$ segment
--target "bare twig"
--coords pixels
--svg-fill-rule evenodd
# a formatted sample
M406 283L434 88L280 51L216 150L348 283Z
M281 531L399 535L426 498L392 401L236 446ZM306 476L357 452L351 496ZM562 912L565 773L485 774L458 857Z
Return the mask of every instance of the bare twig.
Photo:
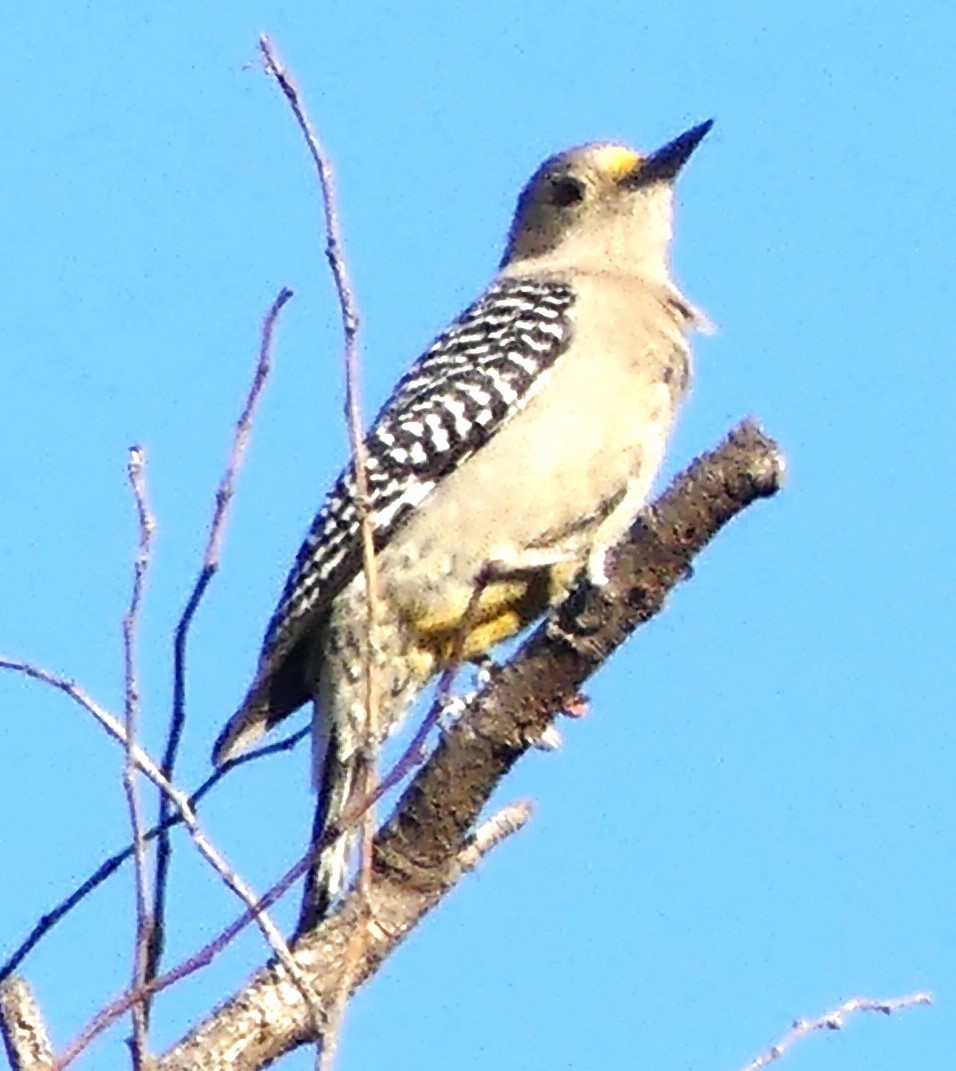
M0 983L0 1029L12 1071L52 1071L53 1065L52 1047L46 1026L38 1006L26 982L18 977L11 977Z
M6 980L45 936L81 902L112 875L125 862L133 856L133 845L129 844L106 859L81 883L55 906L42 914L31 931L0 968L0 983ZM188 797L193 810L209 791L225 776L237 767L280 752L289 751L312 731L307 727L282 739L239 756L215 771ZM177 811L170 815L164 826L155 826L145 833L145 841L151 841L165 830L170 830L183 823L182 814Z
M426 759L428 737L440 720L455 668L450 665L440 679L435 699L403 752L377 783L370 795L358 796L342 816L340 823L330 830L260 898L257 905L266 911L286 894L307 869L311 858L332 843L336 837L362 819L366 810L376 804ZM256 913L248 908L238 918L198 951L165 974L153 977L139 990L128 990L100 1012L84 1033L83 1047L142 997L150 997L209 964L245 928L256 920ZM133 846L129 845L106 860L73 892L54 908L43 915L29 935L0 969L0 982L9 977L45 935L75 907L133 855ZM312 731L307 727L284 739L242 755L209 776L187 800L189 810L180 809L168 819L166 829L185 823L184 814L193 811L202 798L227 774L237 767L275 753L290 750ZM0 657L0 667L20 672L63 691L100 720L105 712L73 682L28 663ZM148 841L162 832L158 826L144 834Z
M365 806L375 804L425 759L427 738L439 720L443 708L436 702L420 725L406 749L379 781L370 798L359 798L343 816L341 823L324 838L261 898L260 905L266 909L283 896L305 871L308 860L315 851L328 846L340 830L348 829L363 816ZM133 856L133 845L128 845L103 861L87 878L59 903L41 916L36 925L0 968L0 983L9 977L47 934L91 893L110 877L125 862ZM219 781L237 767L293 748L312 732L309 726L287 737L239 756L211 774L188 798L192 810ZM159 985L146 987L149 993L155 993L187 974L208 964L222 948L255 918L248 910L186 963L191 965L182 973L164 975ZM15 660L0 659L0 668L17 670L60 688L58 679L51 679L41 670ZM164 828L169 830L183 823L183 815L178 811L169 817ZM147 841L154 839L164 830L155 825L144 835ZM73 689L66 694L87 698L69 683Z
M146 752L135 743L130 743L129 749L137 768L161 791L169 795L180 814L198 851L225 883L248 908L272 949L303 997L310 1012L320 1023L324 1022L324 1015L314 999L312 991L293 959L284 938L268 916L259 898L229 865L202 830L186 795L166 779ZM123 726L116 718L93 700L73 682L40 667L17 660L0 658L0 667L18 671L63 691L91 714L110 735L126 749L127 741ZM85 1040L88 1029L70 1046L58 1062L58 1067L65 1067L89 1041ZM155 992L158 987L146 986L135 992L133 1001Z
M271 368L272 341L279 313L292 296L291 289L283 288L277 296L264 320L257 366L236 429L226 469L217 490L215 507L201 571L177 627L175 645L173 716L164 754L163 773L170 782L184 726L185 710L185 650L188 631L203 596L218 567L222 537L234 491L235 479L247 446L256 407ZM125 861L135 854L132 844L105 861L79 886L59 904L40 918L36 926L0 969L0 980L9 976L47 933L81 901L112 874ZM168 831L183 821L183 813L172 810L170 796L161 793L159 823L143 836L144 842L160 836L152 917L154 922L147 978L152 978L157 971L161 953L170 850ZM212 774L189 799L190 809L228 772L238 766L268 755L290 749L309 732L305 729L286 739L244 755ZM18 670L61 689L95 715L95 704L71 682L28 666L17 660L0 661L0 667Z
M318 1031L324 1023L325 1017L309 983L296 963L283 937L266 912L265 899L260 899L229 865L202 831L186 796L166 780L145 754L136 749L136 763L160 789L170 794L199 852L216 871L224 882L244 903L265 937L288 976L304 1000ZM56 1064L58 1069L65 1068L112 1019L103 1020L102 1011L73 1043L69 1045ZM130 992L130 1002L155 993L162 987L151 981L137 992Z
M521 800L508 805L488 819L482 822L459 853L458 862L464 870L474 870L484 857L499 844L522 829L532 817L534 810L534 803L530 800Z
M152 996L207 966L249 925L256 920L257 913L268 909L291 889L307 868L311 857L310 853L298 861L258 902L256 911L248 909L211 941L178 965L147 983L142 992L127 990L101 1010L74 1041L58 1063L59 1067L74 1059L100 1034L145 994ZM310 1012L310 1026L314 1031L313 1018Z
M186 708L186 645L192 622L210 582L218 569L223 535L235 486L235 480L247 448L255 412L271 368L274 332L280 313L294 293L285 286L279 291L263 321L258 358L252 381L236 426L227 463L216 493L214 510L201 569L177 626L174 643L174 675L172 713L162 763L162 771L167 780L173 781L180 743L185 726ZM157 974L163 951L167 896L172 845L168 832L172 815L172 804L168 796L160 795L157 827L160 831L157 852L153 909L154 933L145 980L150 980Z
M213 573L218 569L221 552L221 547L229 510L235 489L235 480L248 446L254 415L272 367L273 339L279 316L284 307L293 296L293 290L284 286L276 296L263 320L258 359L250 387L237 423L228 462L216 494L216 502L203 562L203 571Z
M326 255L336 288L343 326L345 363L345 408L356 489L356 510L361 532L367 603L367 656L365 666L366 709L365 746L358 773L359 793L368 800L374 793L380 735L380 703L376 633L378 590L373 527L370 519L366 453L361 415L357 342L359 318L343 250L333 171L330 158L314 130L292 77L278 58L268 38L263 35L259 42L268 73L275 78L288 102L302 133L314 163L320 187L325 219ZM321 1067L326 1071L333 1065L336 1042L348 987L349 963L343 972L342 999L330 1019L331 1027L322 1042ZM368 890L371 871L371 849L375 828L374 806L365 809L362 827L360 873L360 888ZM361 928L356 928L350 959L354 964L361 955ZM311 908L305 903L302 918L307 918ZM307 882L305 896L310 896L310 886Z
M877 1012L887 1015L916 1006L932 1004L932 995L923 991L903 997L886 999L855 997L814 1019L798 1019L781 1038L745 1067L743 1071L759 1071L784 1056L793 1045L813 1032L842 1029L848 1016L858 1012Z
M137 785L137 768L134 756L137 741L140 698L136 666L136 644L139 616L146 576L150 561L155 521L148 504L145 475L145 455L141 447L133 447L129 453L127 471L136 504L139 534L130 604L123 621L125 696L125 755L123 782L132 826L136 900L136 931L132 987L137 990L146 981L153 928L153 920L149 907L149 883L147 871L146 843ZM148 1005L144 1000L132 1007L133 1034L131 1047L134 1070L139 1071L148 1057Z

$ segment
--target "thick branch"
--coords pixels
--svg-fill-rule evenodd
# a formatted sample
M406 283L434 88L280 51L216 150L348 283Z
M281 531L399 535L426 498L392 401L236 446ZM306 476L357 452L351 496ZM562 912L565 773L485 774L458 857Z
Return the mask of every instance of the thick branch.
M691 561L728 521L756 500L776 493L785 468L778 447L753 424L745 421L718 448L694 462L637 522L607 568L609 584L598 590L582 582L498 674L441 742L404 794L394 815L376 837L374 868L366 906L353 890L333 916L294 943L295 960L314 986L317 999L326 1007L336 998L349 941L356 927L363 927L365 953L349 986L352 991L374 974L397 945L462 876L475 853L468 835L498 782L631 631L655 615L678 582L689 575ZM313 1037L310 1018L301 995L281 967L269 963L239 992L158 1061L160 1071L254 1071Z

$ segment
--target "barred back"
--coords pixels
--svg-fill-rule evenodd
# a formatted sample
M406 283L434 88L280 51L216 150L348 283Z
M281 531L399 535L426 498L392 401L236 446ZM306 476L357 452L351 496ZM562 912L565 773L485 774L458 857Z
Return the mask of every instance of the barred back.
M569 314L575 299L571 286L556 280L505 279L495 283L447 329L407 371L376 418L366 440L369 513L377 549L383 547L444 476L462 464L534 396L551 366L568 349L572 328ZM351 464L340 476L317 515L298 554L265 636L257 678L259 684L275 671L331 601L361 569L362 558L354 470Z

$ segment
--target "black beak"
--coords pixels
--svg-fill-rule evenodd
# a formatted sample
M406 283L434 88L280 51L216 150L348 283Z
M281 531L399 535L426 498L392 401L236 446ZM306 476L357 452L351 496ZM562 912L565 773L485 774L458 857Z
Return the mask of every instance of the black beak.
M634 173L635 184L644 185L653 182L669 182L673 181L698 145L711 128L714 121L710 119L689 129L647 157Z

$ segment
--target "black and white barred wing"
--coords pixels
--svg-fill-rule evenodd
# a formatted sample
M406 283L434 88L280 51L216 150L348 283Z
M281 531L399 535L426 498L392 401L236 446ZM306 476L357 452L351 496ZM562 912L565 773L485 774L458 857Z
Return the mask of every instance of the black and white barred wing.
M400 380L366 437L369 512L377 548L385 546L411 512L422 504L442 477L462 464L533 398L552 366L567 349L571 335L572 289L561 281L510 279L495 283L442 334ZM361 569L362 555L354 473L350 466L339 478L316 517L299 552L265 636L257 677L244 704L217 743L216 756L230 745L230 726L245 713L251 716L255 707L266 728L309 699L304 678L304 638L326 612L331 601Z

